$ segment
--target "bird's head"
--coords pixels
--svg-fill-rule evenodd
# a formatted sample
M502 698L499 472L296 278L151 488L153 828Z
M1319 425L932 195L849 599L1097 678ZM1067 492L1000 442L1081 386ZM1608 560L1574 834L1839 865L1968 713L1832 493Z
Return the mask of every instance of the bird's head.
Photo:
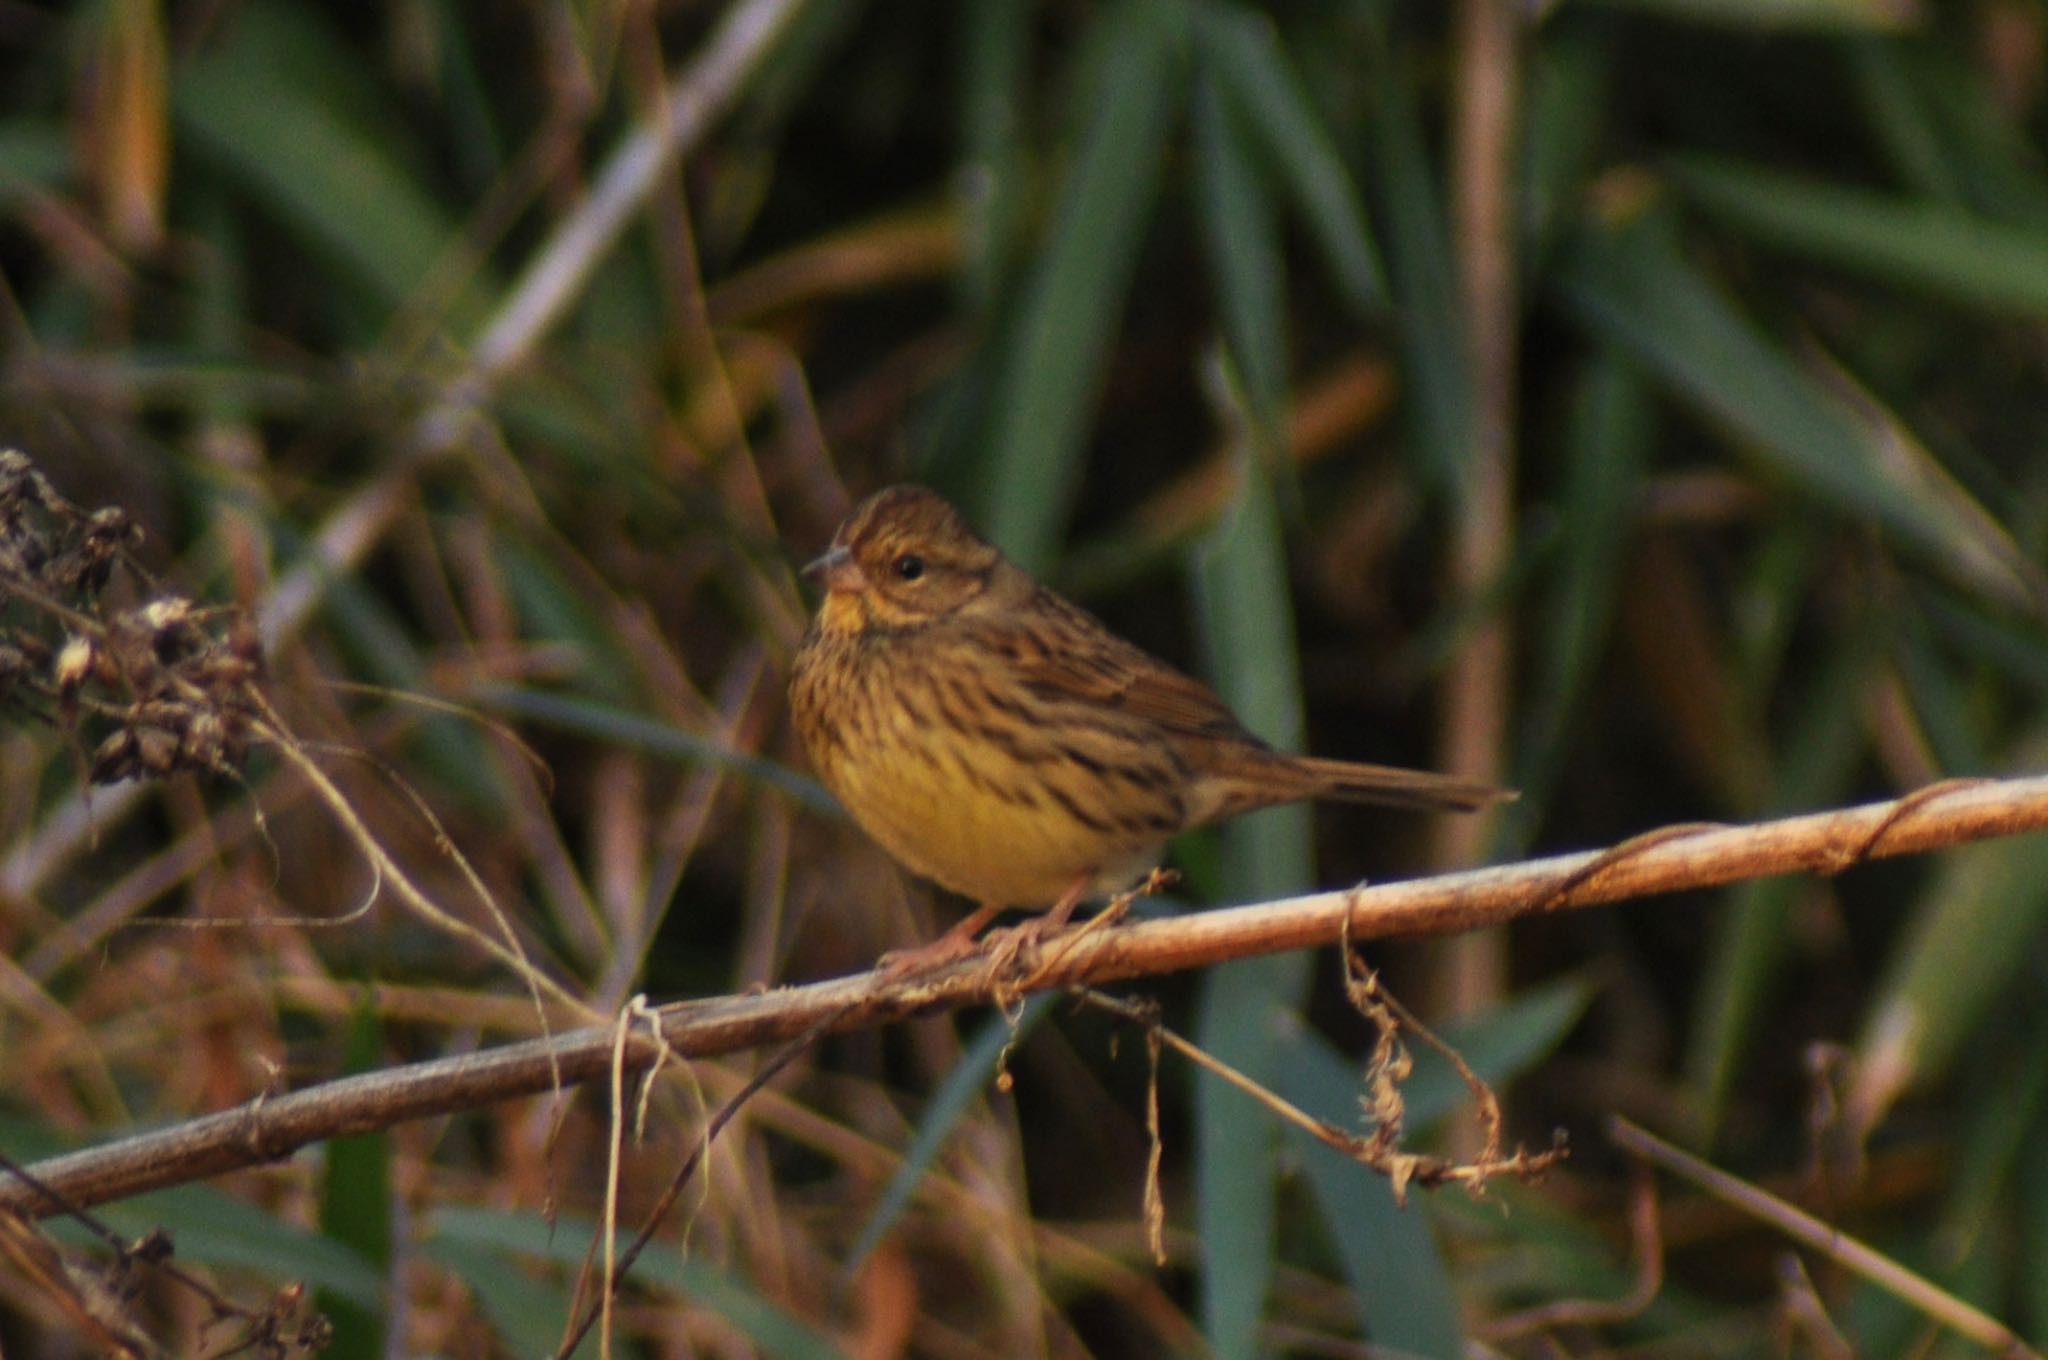
M828 550L804 569L805 575L821 583L827 593L818 618L826 631L854 633L903 631L919 628L981 605L1016 570L995 548L973 532L956 509L936 493L920 486L898 485L871 495L841 524Z

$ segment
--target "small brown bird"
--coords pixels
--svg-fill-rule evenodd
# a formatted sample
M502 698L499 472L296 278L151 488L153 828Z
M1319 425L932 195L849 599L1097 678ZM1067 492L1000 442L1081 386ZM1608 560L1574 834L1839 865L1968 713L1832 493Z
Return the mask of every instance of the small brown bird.
M981 905L940 939L897 958L897 965L936 963L971 951L975 934L1006 907L1052 907L1039 930L1057 930L1083 899L1123 889L1155 866L1166 842L1180 832L1274 804L1319 797L1420 810L1474 810L1512 796L1504 791L1425 772L1279 753L1243 728L1212 690L1112 633L1097 619L1040 584L974 533L951 505L927 488L899 485L871 496L840 526L828 551L805 569L827 592L795 659L790 690L795 723L819 774L864 829L902 864Z

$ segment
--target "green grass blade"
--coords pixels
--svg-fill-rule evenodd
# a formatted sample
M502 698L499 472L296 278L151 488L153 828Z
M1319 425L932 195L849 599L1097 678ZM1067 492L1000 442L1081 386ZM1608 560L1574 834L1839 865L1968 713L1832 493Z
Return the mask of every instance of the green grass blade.
M835 1343L815 1328L729 1275L686 1257L669 1246L655 1245L644 1251L635 1266L635 1279L663 1287L719 1316L776 1360L827 1360L844 1354ZM581 1268L597 1225L587 1220L566 1217L550 1222L536 1214L450 1206L435 1211L424 1250L454 1264L473 1251L515 1262L520 1256L572 1270ZM564 1320L558 1313L549 1346L558 1342ZM621 1232L621 1249L631 1235Z
M1703 1140L1711 1139L1719 1126L1740 1060L1763 1028L1758 1019L1785 964L1792 911L1811 886L1799 880L1769 879L1744 884L1735 890L1731 910L1716 923L1706 959L1685 1060L1686 1077ZM1800 700L1785 748L1776 763L1770 810L1803 810L1828 805L1845 797L1857 762L1863 755L1863 699L1868 690L1871 662L1868 641L1852 638L1815 676L1812 687Z
M1028 226L1027 178L1029 167L1023 131L1030 80L1030 6L1027 0L972 0L962 9L963 53L962 108L963 160L957 181L964 243L961 277L965 303L973 315L990 316L1011 274Z
M1085 125L1071 167L1060 186L1053 230L1027 288L996 386L978 522L1027 569L1042 570L1052 557L1079 475L1086 434L1152 207L1180 76L1180 60L1166 22L1149 0L1124 0L1094 22L1074 99Z
M784 793L811 810L835 816L844 814L836 799L816 781L775 761L736 750L667 723L600 703L562 694L495 686L469 697L489 712L587 736L670 760L719 766Z
M2017 1190L2012 1192L2016 1205L2020 1239L2020 1257L2013 1290L2018 1302L2016 1313L2023 1335L2035 1338L2048 1336L2048 1163L2036 1155L2020 1158L2015 1179Z
M1895 172L1918 198L1950 204L1965 202L1964 188L1950 149L1929 115L1903 60L1898 43L1871 35L1853 39L1845 46L1854 85L1866 117L1888 155Z
M1193 574L1211 676L1220 692L1252 729L1285 747L1297 749L1302 733L1298 669L1284 552L1272 488L1240 439L1245 488L1230 514L1196 551ZM1221 1360L1255 1356L1277 1238L1274 1175L1275 1131L1270 1119L1223 1082L1205 1075L1197 1082L1197 1224L1204 1248L1203 1321L1210 1344ZM1196 1042L1255 1080L1270 1080L1278 1069L1277 1040L1284 1018L1298 1002L1307 981L1308 956L1284 955L1224 965L1205 978L1198 1007ZM1296 805L1242 817L1222 828L1222 882L1234 901L1298 890L1310 871L1307 809Z
M1569 976L1526 990L1487 1012L1442 1026L1439 1037L1457 1051L1480 1079L1492 1085L1503 1085L1551 1054L1579 1022L1594 998L1595 987L1587 978ZM1402 1089L1409 1130L1421 1133L1470 1103L1470 1090L1448 1062L1429 1048L1412 1045L1414 1069ZM1353 1077L1354 1098L1358 1083Z
M1535 631L1536 677L1531 715L1525 725L1516 781L1524 796L1506 814L1524 842L1569 768L1568 736L1605 650L1635 521L1636 502L1655 432L1654 411L1640 371L1609 348L1598 353L1578 386L1565 436L1565 481L1559 493L1556 572L1542 599L1544 625Z
M1856 1064L1863 1101L1881 1110L1901 1091L1946 1071L1960 1048L2032 957L2048 910L2048 837L2030 836L1953 849L1939 860L1936 875L1917 907L1912 922L1898 941L1866 1012L1857 1045ZM2035 755L2024 764L2039 767L2041 741L2028 744Z
M2027 119L2017 118L1992 81L1983 80L1980 60L1928 44L1903 42L1892 45L1941 145L1942 153L1967 205L1992 218L2040 225L2048 222L2048 177L2044 177L2037 134Z
M502 1245L481 1234L435 1234L419 1243L418 1255L450 1274L473 1299L475 1307L502 1344L504 1354L528 1356L552 1356L562 1342L572 1304L571 1291L553 1281L537 1278L530 1262L505 1250ZM593 1331L571 1354L578 1360L588 1360L598 1354L598 1340Z
M1277 1138L1271 1117L1236 1089L1205 1073L1196 1082L1196 1228L1203 1248L1202 1321L1213 1354L1221 1360L1249 1360L1260 1353L1258 1339L1275 1265L1277 1214L1274 1179ZM1275 1037L1285 1000L1300 996L1307 974L1303 956L1280 956L1222 965L1203 979L1194 1041L1218 1059L1259 1080L1281 1068Z
M242 1272L282 1285L297 1284L364 1309L384 1308L384 1277L378 1268L334 1238L310 1231L210 1185L190 1184L95 1206L91 1212L120 1238L132 1242L168 1227L173 1231L174 1262ZM41 1122L0 1115L0 1145L14 1161L24 1164L78 1149L73 1137L57 1135ZM47 1221L49 1234L89 1263L98 1260L98 1239L75 1222L60 1215Z
M1681 257L1665 221L1655 214L1587 233L1575 245L1559 274L1565 299L1596 333L1617 344L1671 389L1820 503L1851 519L1874 519L1939 563L1959 552L1942 517L1918 495L1885 474L1881 454L1849 413L1749 323L1720 289Z
M391 1178L391 1136L386 1130L331 1139L325 1146L320 1215L321 1231L382 1271L389 1271L394 1252ZM385 1354L384 1320L392 1314L387 1304L367 1308L343 1294L325 1290L316 1295L317 1306L334 1325L334 1339L327 1353L335 1360L375 1360ZM374 1009L359 1005L351 1022L344 1070L351 1074L375 1070L382 1055L382 1030Z
M9 208L28 191L51 191L74 171L72 151L61 124L55 120L24 115L0 120L0 208Z
M431 48L437 59L434 75L439 108L452 132L458 173L464 185L487 186L505 172L509 156L505 131L491 101L488 82L494 56L488 47L493 32L466 22L468 16L456 5L431 5L421 21L432 29Z
M416 638L390 608L388 599L366 588L358 577L336 578L326 592L323 615L328 635L350 663L350 675L400 693L426 688L426 667ZM469 720L428 709L419 720L408 757L416 769L430 774L469 799L479 808L501 809L505 794L488 775L491 768L481 735Z
M363 107L373 96L360 89L337 89L348 64L330 61L323 70L305 51L320 41L318 27L296 5L247 6L223 42L186 67L174 84L173 112L180 135L189 145L230 172L275 219L289 228L312 257L326 262L346 286L391 309L412 296L457 236L456 223L426 190L417 171L392 152L397 139Z
M1008 1017L999 1015L985 1022L937 1091L931 1096L913 1139L883 1191L875 1209L848 1252L844 1272L853 1275L901 1217L917 1187L963 1116L992 1080L1004 1049L1025 1040L1050 1011L1057 997L1042 993L1026 1002L1014 1023Z
M1288 566L1276 498L1266 471L1252 459L1245 432L1238 435L1242 491L1224 519L1192 552L1192 575L1207 671L1220 694L1248 728L1283 750L1300 750L1305 736L1300 675ZM1226 854L1224 891L1244 901L1300 890L1312 876L1307 808L1296 804L1237 819L1222 828ZM1229 417L1243 423L1242 410Z
M1405 415L1418 472L1433 493L1455 504L1461 496L1472 451L1470 413L1473 407L1462 303L1457 289L1437 168L1430 160L1419 95L1408 72L1383 54L1373 69L1372 91L1378 103L1369 127L1376 175L1371 189L1383 220L1391 295L1404 358Z
M1495 1299L1621 1299L1640 1281L1611 1220L1600 1224L1577 1209L1559 1205L1556 1196L1510 1182L1495 1182L1482 1200L1456 1193L1434 1195L1428 1209L1461 1247L1459 1260L1475 1249L1488 1264L1484 1286ZM1652 1352L1682 1354L1704 1360L1748 1360L1758 1354L1757 1333L1745 1322L1731 1322L1724 1298L1707 1302L1694 1292L1690 1280L1674 1271L1649 1306L1629 1319L1629 1336Z
M2001 1025L1983 1053L1969 1055L1966 1094L1957 1109L1966 1123L1947 1178L1950 1185L1936 1237L1951 1253L1964 1254L1997 1234L2014 1205L2013 1189L2023 1163L2032 1160L2048 1099L2048 1011L2037 994L2022 998L2009 1024Z
M1528 58L1526 127L1519 185L1526 270L1531 277L1541 276L1559 240L1571 230L1609 127L1613 104L1614 46L1605 32L1567 28L1530 47Z
M2048 229L1995 222L1948 203L1927 199L1907 199L1720 158L1686 157L1672 164L1672 182L1693 202L1715 216L1767 243L1804 254L1823 264L1867 273L1884 283L1984 313L2039 319L2048 315Z
M1975 683L1978 657L1954 665L1935 643L1936 626L1922 608L1899 610L1887 640L1889 657L1903 683L1915 719L1939 770L1961 774L1993 768L1982 713L1973 710L1970 693ZM1998 620L2008 634L2024 636L2038 648L2043 642L2038 627L2030 628L2015 619ZM1983 657L1985 667L1997 666L1997 658Z
M246 1270L273 1281L301 1283L328 1296L344 1298L364 1310L384 1307L384 1278L378 1268L337 1240L302 1229L250 1203L208 1186L188 1185L95 1208L94 1214L130 1241L168 1225L174 1227L177 1257L183 1261L223 1269Z
M1238 3L1204 3L1192 6L1197 53L1201 66L1292 198L1311 231L1345 302L1360 314L1384 309L1387 291L1377 249L1359 190L1299 73L1292 67L1269 15Z
M1289 1129L1289 1141L1308 1178L1308 1188L1346 1275L1365 1337L1378 1352L1427 1357L1455 1357L1465 1354L1457 1298L1446 1260L1414 1192L1406 1209L1397 1204L1386 1178L1297 1129ZM1285 1043L1278 1066L1278 1094L1309 1114L1348 1130L1359 1124L1360 1073L1319 1036L1297 1028Z
M1194 115L1197 183L1211 269L1217 279L1227 346L1246 395L1252 433L1261 463L1277 470L1282 449L1287 357L1284 329L1284 266L1275 215L1256 174L1253 148L1247 145L1210 80L1197 81Z
M1971 659L2030 691L2037 698L2048 698L2048 638L2005 612L1992 610L1980 597L1958 597L1928 592L1921 603L1930 629L1944 643L1967 652ZM1978 767L1981 761L1951 767L1960 770Z
M1308 1176L1311 1192L1352 1288L1366 1334L1375 1347L1418 1356L1461 1355L1458 1299L1423 1205L1398 1208L1385 1179L1305 1134L1290 1129L1289 1138ZM1445 1030L1443 1036L1487 1083L1500 1085L1551 1052L1583 1015L1594 991L1584 979L1567 979L1533 990L1484 1015ZM1358 1068L1318 1035L1292 1027L1278 1053L1276 1090L1308 1113L1342 1128L1357 1128L1360 1118L1361 1080ZM1417 1048L1413 1073L1401 1086L1411 1136L1470 1101L1465 1082L1431 1050Z

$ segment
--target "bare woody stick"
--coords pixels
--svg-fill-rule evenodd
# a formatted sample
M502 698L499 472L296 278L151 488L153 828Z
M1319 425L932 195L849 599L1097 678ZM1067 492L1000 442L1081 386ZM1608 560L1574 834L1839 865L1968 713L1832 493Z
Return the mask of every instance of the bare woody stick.
M1652 832L1609 850L1574 854L1428 879L1302 897L1055 937L1041 955L1000 968L975 958L888 984L874 974L665 1007L659 1012L666 1044L676 1057L709 1057L788 1040L828 1020L831 1030L867 1028L910 1016L1012 998L1022 993L1167 973L1257 955L1336 944L1348 926L1351 940L1446 934L1533 916L1796 871L1833 874L1863 862L2048 828L2048 776L2019 779L1945 782L1893 801L1739 827L1683 826ZM555 1077L572 1084L606 1076L615 1035L609 1026L338 1080L36 1164L28 1171L72 1202L87 1206L283 1158L309 1143L547 1091ZM0 1209L44 1217L56 1207L18 1176L0 1175ZM625 1061L637 1072L652 1063L660 1050L651 1036L635 1040Z

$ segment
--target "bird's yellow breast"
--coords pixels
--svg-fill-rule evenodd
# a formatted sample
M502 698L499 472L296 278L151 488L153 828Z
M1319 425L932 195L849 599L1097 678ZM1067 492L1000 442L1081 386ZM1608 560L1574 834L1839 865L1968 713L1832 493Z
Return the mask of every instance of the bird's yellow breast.
M868 834L911 870L978 901L1025 907L1049 905L1084 877L1104 892L1126 885L1156 864L1165 833L1105 803L1119 792L1064 752L1054 730L990 707L986 693L944 665L894 665L871 649L832 658L807 647L791 688L798 719L820 776Z

